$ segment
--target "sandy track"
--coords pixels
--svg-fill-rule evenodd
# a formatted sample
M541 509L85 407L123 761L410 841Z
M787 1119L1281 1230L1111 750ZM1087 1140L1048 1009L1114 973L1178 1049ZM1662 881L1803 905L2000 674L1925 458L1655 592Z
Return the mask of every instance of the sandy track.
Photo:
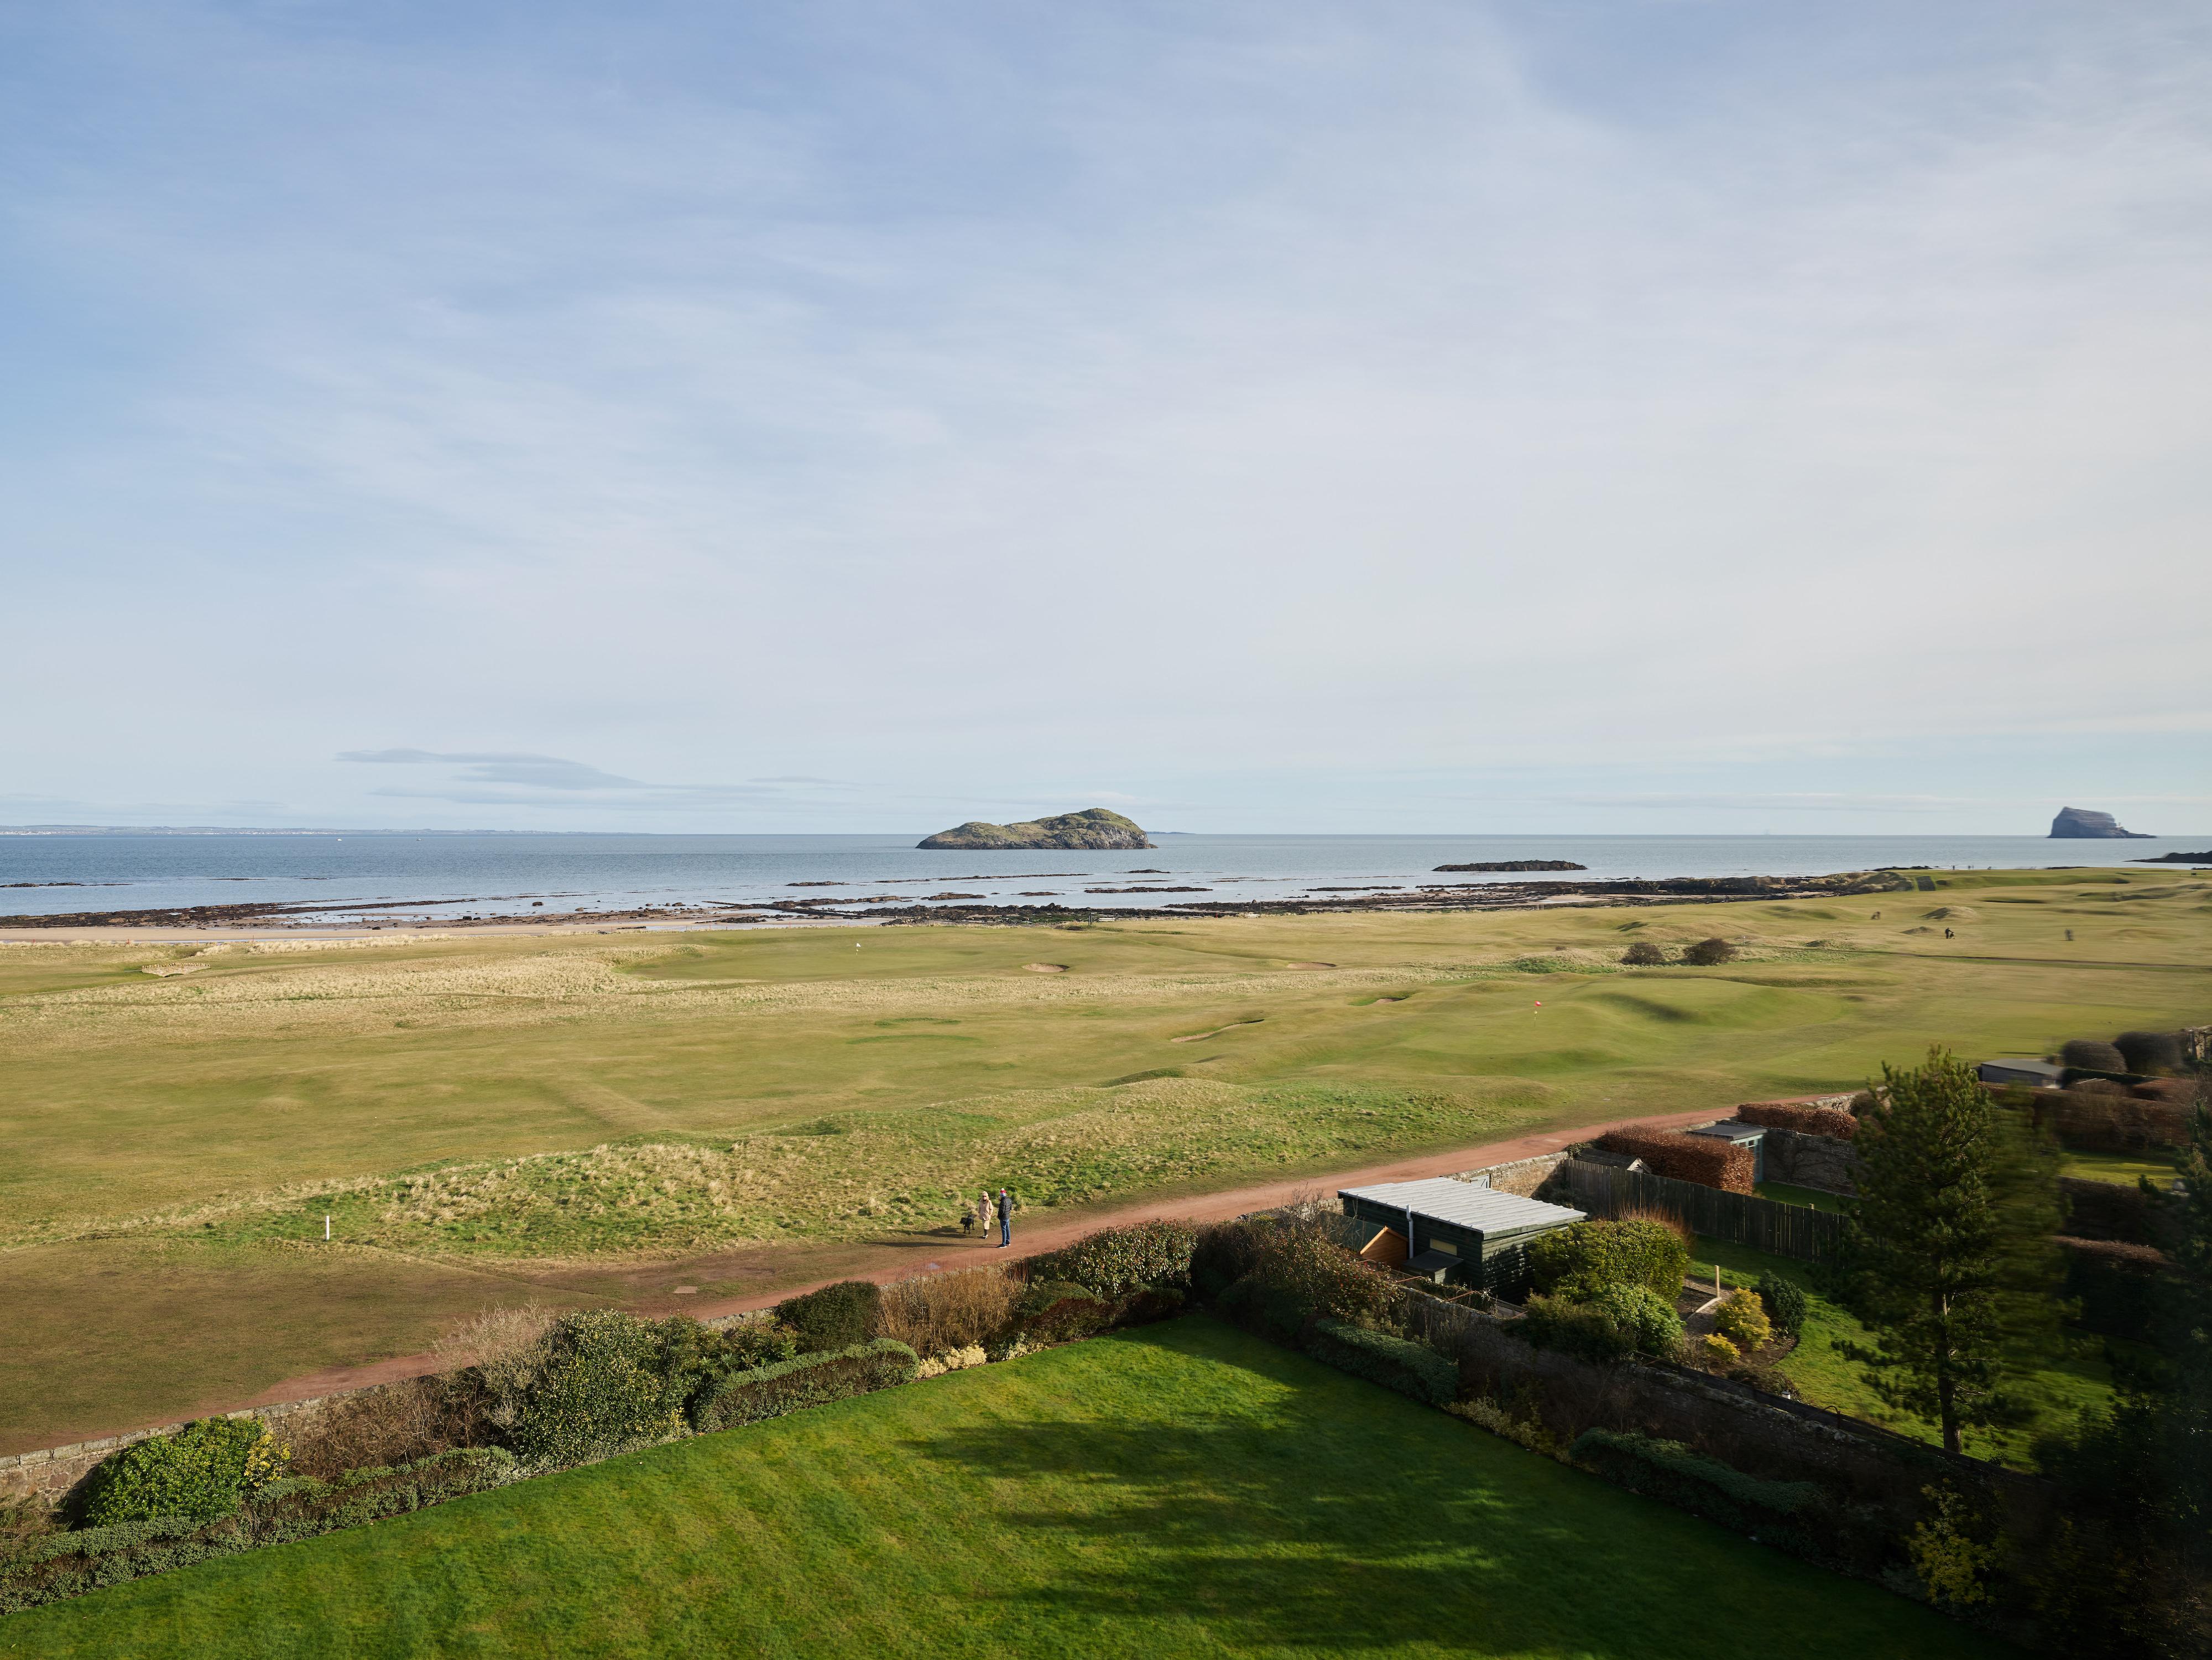
M1156 1219L1215 1221L1279 1205L1302 1192L1443 1175L1547 1154L1610 1129L1635 1126L1665 1128L1711 1122L1725 1111L1708 1109L1689 1113L1601 1122L1353 1170L1075 1213L1056 1213L1048 1223L1031 1223L1018 1216L1013 1250L1003 1251L993 1240L951 1237L918 1246L915 1242L837 1251L848 1264L837 1279L865 1278L884 1284L934 1266L957 1269L1053 1250L1105 1227ZM192 1408L192 1416L271 1405L432 1373L440 1369L440 1357L427 1352L352 1366L331 1367L282 1381L246 1401L204 1402ZM704 1317L757 1310L830 1281L800 1281L744 1298L712 1299L656 1296L629 1305L641 1315L683 1313Z

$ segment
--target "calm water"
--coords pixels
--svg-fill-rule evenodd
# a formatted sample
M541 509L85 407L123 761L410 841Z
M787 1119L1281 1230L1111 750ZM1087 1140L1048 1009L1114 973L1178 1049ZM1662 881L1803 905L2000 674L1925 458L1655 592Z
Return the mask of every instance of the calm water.
M1397 887L1480 879L1434 874L1443 862L1563 858L1588 866L1588 878L1816 874L1888 866L2028 867L2120 864L2170 851L2201 851L2212 837L2058 842L2039 836L1162 836L1155 851L1101 853L921 852L908 836L421 835L0 836L0 884L85 884L0 887L0 914L53 914L265 901L333 904L408 901L407 916L611 909L635 904L848 896L927 902L943 893L1096 906L1156 906L1183 901L1301 896L1328 888ZM1142 885L1204 889L1187 894L1099 894L1090 889Z

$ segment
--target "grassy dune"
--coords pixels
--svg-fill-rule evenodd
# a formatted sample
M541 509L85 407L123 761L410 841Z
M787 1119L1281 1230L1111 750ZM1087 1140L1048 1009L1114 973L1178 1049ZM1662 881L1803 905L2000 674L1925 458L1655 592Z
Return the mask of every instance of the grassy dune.
M210 1656L585 1655L1218 1657L1334 1654L1726 1660L1787 1651L1799 1657L1975 1657L2010 1651L1875 1586L1828 1573L1528 1453L1433 1411L1195 1316L610 1461L360 1529L191 1568L0 1620L0 1654L49 1659L143 1652Z
M259 1321L259 1383L316 1365L421 1347L458 1301L622 1297L685 1282L728 1291L771 1285L868 1240L927 1241L951 1224L955 1194L1012 1182L1034 1207L1077 1207L1471 1145L1539 1128L1849 1085L1939 1041L1968 1053L2045 1052L2065 1037L2207 1018L2212 882L2132 872L1942 873L1938 891L1813 903L1115 923L1071 930L955 928L431 939L227 947L1 946L0 1288L27 1336L0 1359L0 1447L183 1409L239 1387L242 1370L214 1333ZM181 1326L156 1374L130 1382L78 1329L98 1319ZM1717 970L1619 968L1628 940L1682 944L1716 932L1746 942L1746 959ZM326 1213L339 1250L319 1249Z

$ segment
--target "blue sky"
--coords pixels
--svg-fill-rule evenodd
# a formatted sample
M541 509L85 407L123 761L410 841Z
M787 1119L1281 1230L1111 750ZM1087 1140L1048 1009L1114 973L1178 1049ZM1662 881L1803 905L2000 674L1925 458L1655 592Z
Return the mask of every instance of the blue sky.
M1553 3L340 5L274 3L15 7L0 27L0 558L6 603L0 822L302 824L698 830L901 830L1103 803L1180 830L2027 832L2069 801L2172 833L2212 829L2212 685L2199 577L2212 510L2212 17L2201 5Z

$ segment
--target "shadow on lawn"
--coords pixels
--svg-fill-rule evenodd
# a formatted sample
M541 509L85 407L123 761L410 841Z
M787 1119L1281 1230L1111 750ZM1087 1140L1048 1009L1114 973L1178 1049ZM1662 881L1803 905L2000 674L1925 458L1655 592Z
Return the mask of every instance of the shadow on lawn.
M1121 1338L1237 1366L1293 1387L1258 1408L1194 1399L1176 1422L999 1422L912 1444L918 1454L952 1468L954 1481L1019 1483L995 1522L1033 1534L1048 1584L1000 1593L1007 1601L1108 1620L1192 1618L1231 1646L1285 1645L1347 1651L1429 1642L1472 1654L1521 1655L1559 1647L1611 1660L1665 1655L1709 1657L1739 1651L1728 1633L1831 1601L1817 1586L1778 1582L1771 1560L1731 1563L1721 1536L1607 1491L1579 1493L1575 1475L1506 1448L1454 1448L1451 1437L1478 1434L1360 1383L1309 1371L1309 1363L1196 1322ZM1022 1493L1054 1492L1051 1508L1023 1508ZM1857 1625L1904 1635L1881 1616Z

